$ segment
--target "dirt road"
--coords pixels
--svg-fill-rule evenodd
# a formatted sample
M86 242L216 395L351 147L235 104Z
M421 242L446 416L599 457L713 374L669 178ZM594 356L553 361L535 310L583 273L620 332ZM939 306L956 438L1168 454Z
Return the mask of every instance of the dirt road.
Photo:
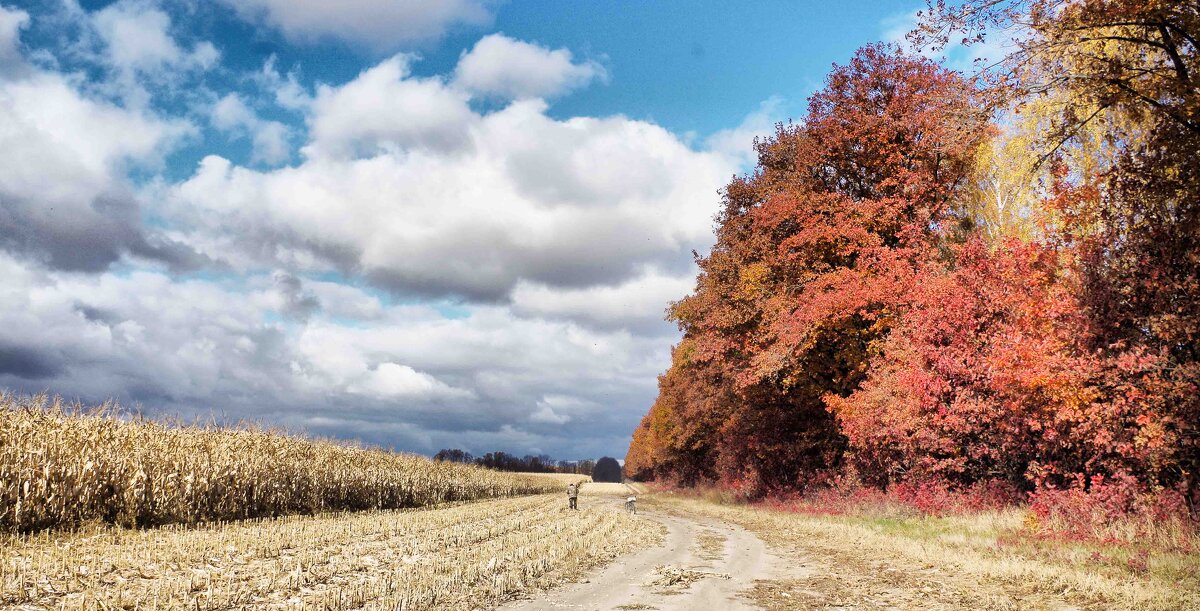
M550 609L570 609L607 611L614 609L656 609L660 610L747 609L758 608L741 595L754 586L756 580L800 577L803 569L790 568L788 563L774 553L754 534L739 527L720 522L655 511L643 511L641 515L665 525L667 533L662 544L619 559L587 580L544 593L534 600L516 601L500 608L509 611L528 611ZM615 512L621 510L621 500L597 498L596 502L607 502Z

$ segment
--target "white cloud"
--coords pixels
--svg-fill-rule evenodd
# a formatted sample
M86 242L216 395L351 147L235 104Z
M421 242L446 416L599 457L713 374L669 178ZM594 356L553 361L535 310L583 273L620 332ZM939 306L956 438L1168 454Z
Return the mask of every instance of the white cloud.
M757 152L754 147L754 138L764 138L773 134L776 124L784 120L783 111L784 99L778 96L773 96L761 102L758 108L744 117L741 123L735 128L721 130L709 136L706 140L707 147L711 150L719 151L739 159L743 168L747 171L753 168L757 159Z
M27 12L17 9L9 9L0 5L0 78L17 73L25 68L26 63L20 49L20 31L29 24L29 16Z
M597 286L582 288L558 288L521 280L515 287L511 297L513 310L520 315L571 320L603 328L632 328L646 333L675 328L664 322L667 304L680 299L693 290L695 281L692 269L685 269L678 275L665 275L652 269L617 286Z
M667 361L666 343L621 331L595 332L564 322L521 319L501 307L471 307L464 317L447 318L430 306L417 305L374 306L374 318L349 325L329 312L339 293L348 302L372 300L348 287L304 279L300 291L318 296L321 306L306 324L279 323L269 314L281 305L232 285L201 280L182 280L157 272L85 274L51 272L0 251L0 387L34 391L51 388L88 400L118 399L128 404L138 400L152 413L181 414L186 418L215 413L229 419L251 418L425 452L469 444L482 450L530 451L532 443L559 456L586 456L611 451L652 396L654 375ZM278 275L252 276L248 284L265 287L279 286Z
M253 80L263 89L270 93L280 107L291 110L306 110L312 105L312 97L308 92L299 82L298 71L294 70L289 72L285 75L281 75L275 66L276 58L273 54L265 61L261 70L253 76Z
M554 97L584 86L595 80L604 80L608 77L604 67L593 61L574 63L571 51L564 48L552 50L497 33L482 37L472 49L461 56L455 71L455 83L477 94L509 99Z
M463 95L438 78L410 78L407 57L397 55L340 87L322 86L312 107L310 138L303 165L266 172L252 171L215 156L204 159L195 175L169 192L162 213L172 220L176 236L210 256L247 270L264 266L363 274L378 285L409 294L455 295L484 300L505 300L519 281L558 289L624 284L650 266L679 278L691 272L691 250L705 250L712 240L711 219L717 208L716 191L741 162L735 155L719 151L696 151L662 127L621 117L552 119L541 101L527 99L483 116L470 110Z
M310 130L311 144L303 151L310 157L330 156L340 158L419 148L443 151L459 148L467 142L467 132L476 118L468 106L468 96L448 88L437 78L422 79L409 77L411 56L401 54L393 57L360 74L356 79L340 87L320 86L313 104Z
M258 118L252 109L248 107L239 94L231 93L218 100L211 110L210 115L213 126L222 131L230 131L247 126L256 122Z
M169 33L171 22L169 15L146 0L122 0L95 13L93 20L96 30L106 46L109 59L112 65L121 70L136 71L148 74L156 74L168 69L210 68L219 60L219 53L210 42L198 42L191 51L184 51Z
M241 96L235 93L230 93L220 99L210 110L210 121L217 130L237 136L249 135L252 140L252 161L266 163L272 165L286 161L290 156L290 130L280 122L261 119L254 110L247 105Z
M335 282L309 280L305 282L305 287L319 302L322 310L335 319L358 320L365 321L381 319L384 313L384 306L379 298L355 287Z
M530 415L529 419L534 422L560 425L570 421L571 417L559 414L552 409L549 405L542 405L539 410Z
M291 131L284 124L277 121L265 121L259 120L252 129L252 161L260 161L272 165L286 161L290 156L290 145L289 140Z
M325 0L223 0L245 18L264 22L278 28L291 39L304 42L335 38L381 50L392 50L439 39L452 27L460 25L477 26L489 23L492 19L485 0L344 0L340 2L329 2Z
M50 71L43 60L0 75L0 340L0 388L56 391L90 401L112 398L143 404L149 413L246 418L423 452L453 446L523 453L541 448L559 457L581 458L618 451L655 392L654 378L669 362L670 325L659 320L666 303L691 289L692 251L708 248L719 186L739 167L738 132L702 143L702 149L652 123L621 117L552 118L544 100L526 98L484 113L470 108L472 91L448 77L413 77L407 55L391 57L345 84L319 87L311 97L294 71L282 77L272 62L237 83L257 83L257 92L190 91L171 102L132 103L114 88L156 80L145 71L198 65L187 58L199 46L170 39L170 22L154 17L137 58L91 39L78 46L107 54L69 59L103 67L126 66L91 80ZM295 166L255 169L208 155L189 179L174 184L162 175L138 185L129 176L155 173L167 152L196 128L152 108L185 108L232 138L249 138L259 161L288 159L288 127L264 118L288 110L308 122L307 146ZM212 258L209 273L181 277L156 263L187 254L190 247ZM17 49L25 16L0 9L0 50ZM564 91L549 78L509 90L515 98ZM538 62L558 52L531 47ZM186 84L205 78L194 70Z
M365 394L385 399L407 398L436 399L470 398L472 394L468 391L451 387L428 374L419 372L408 366L390 362L380 364L362 376L362 378L347 387L347 391L358 394Z

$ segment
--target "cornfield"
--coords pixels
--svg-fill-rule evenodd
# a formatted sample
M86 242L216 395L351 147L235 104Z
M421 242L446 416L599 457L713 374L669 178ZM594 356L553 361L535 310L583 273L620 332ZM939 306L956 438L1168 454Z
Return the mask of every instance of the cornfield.
M543 478L496 472L473 466L432 461L422 457L351 446L256 429L168 425L150 420L122 418L111 405L88 409L45 396L21 397L0 393L0 532L16 533L75 527L94 521L129 527L181 524L326 512L413 508L448 502L534 494L558 489L556 482Z

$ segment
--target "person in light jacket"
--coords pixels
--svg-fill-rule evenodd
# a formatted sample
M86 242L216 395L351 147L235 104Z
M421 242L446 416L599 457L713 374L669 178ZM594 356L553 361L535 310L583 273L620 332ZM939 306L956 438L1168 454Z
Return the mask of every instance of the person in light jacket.
M578 492L579 486L575 483L570 483L567 488L567 493L569 504L569 509L578 509L577 504Z

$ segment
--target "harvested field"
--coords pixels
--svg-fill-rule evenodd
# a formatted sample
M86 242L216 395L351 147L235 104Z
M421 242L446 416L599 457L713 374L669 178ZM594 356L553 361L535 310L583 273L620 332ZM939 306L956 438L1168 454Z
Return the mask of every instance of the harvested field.
M587 496L626 496L635 494L635 489L626 484L606 482L586 482L580 489L580 494Z
M571 483L586 483L590 484L591 480L590 476L568 473L528 473L524 475L535 478L551 481L564 488Z
M662 528L656 522L614 510L611 503L585 503L580 511L568 511L562 498L556 494L466 503L447 508L293 517L196 527L170 527L138 530L105 527L83 532L9 536L0 546L0 605L25 609L181 608L200 609L488 609L503 601L574 579L622 553L657 542Z

